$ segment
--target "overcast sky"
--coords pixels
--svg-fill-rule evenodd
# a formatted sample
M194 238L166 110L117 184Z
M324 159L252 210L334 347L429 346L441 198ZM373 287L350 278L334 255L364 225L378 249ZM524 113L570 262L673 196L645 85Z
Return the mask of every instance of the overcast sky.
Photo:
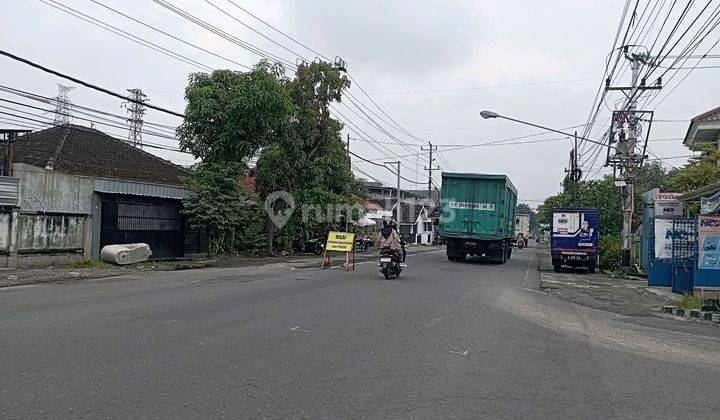
M614 0L581 1L537 0L419 1L319 0L233 1L327 57L342 56L349 72L390 117L415 136L438 144L442 170L508 174L518 188L520 197L534 208L540 200L558 191L568 159L569 140L467 148L443 152L443 145L472 144L537 133L536 129L501 120L481 120L478 112L486 108L520 119L561 128L585 123L626 1ZM121 93L128 88L142 88L153 104L180 111L184 109L183 91L189 73L201 70L137 44L35 0L0 0L4 26L0 40L2 49ZM720 105L718 69L697 70L656 109L656 119L673 121L654 124L650 143L656 155L663 157L689 154L681 142L691 117ZM185 40L248 66L261 58L193 24L152 1L101 0L105 4ZM240 69L237 65L199 51L113 13L88 0L64 0L64 4L211 67ZM253 32L201 0L171 0L173 4L251 44L294 62L295 56ZM57 83L74 84L0 56L0 84L47 96L57 95ZM210 0L216 6L309 60L316 55L281 36L224 0ZM79 86L69 94L74 103L116 113L124 113L119 100ZM403 175L426 186L427 155L404 159ZM390 143L395 141L362 120L343 104L336 108L377 142ZM352 140L351 149L364 157L383 160L384 156L367 141ZM392 173L359 161L357 168L394 186ZM419 152L419 146L374 144L390 155L407 155ZM146 121L175 125L179 119L149 110ZM192 163L191 157L177 153L147 149L181 164ZM416 139L392 129L365 110L403 143L420 143ZM352 94L380 116L387 119L353 85ZM172 140L145 136L147 141L176 147ZM125 138L121 130L97 125L100 129ZM554 139L554 133L525 140ZM672 159L666 163L679 167L685 160ZM18 100L12 94L0 93L0 98ZM611 107L618 95L607 101Z

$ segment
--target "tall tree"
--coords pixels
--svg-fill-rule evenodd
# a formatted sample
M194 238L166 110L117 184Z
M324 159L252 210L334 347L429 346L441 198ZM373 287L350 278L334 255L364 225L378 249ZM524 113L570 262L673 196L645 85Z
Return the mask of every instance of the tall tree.
M329 63L315 62L299 65L295 78L284 83L286 90L294 105L295 114L291 117L286 137L263 150L257 165L257 187L262 197L278 189L292 193L298 206L307 205L324 206L338 204L350 204L355 202L359 187L351 171L341 135L342 123L331 117L329 107L331 103L341 101L343 92L350 84L349 80ZM295 212L292 219L283 229L288 233L301 228L312 229L319 226L301 225L301 212Z
M189 192L184 201L184 210L192 225L206 228L210 235L210 252L215 253L228 253L237 250L240 238L246 237L249 211L239 182L247 167L245 162L262 148L276 143L285 136L293 106L282 79L282 68L262 62L249 72L218 70L210 74L200 73L192 74L185 95L187 102L185 120L178 130L181 148L201 160L187 184Z
M262 62L250 71L242 72L227 70L217 70L210 74L204 73L196 73L192 74L185 92L186 101L185 120L178 130L181 149L190 153L204 162L221 163L227 162L238 163L257 153L259 149L272 143L283 137L292 109L292 103L278 76L282 69Z

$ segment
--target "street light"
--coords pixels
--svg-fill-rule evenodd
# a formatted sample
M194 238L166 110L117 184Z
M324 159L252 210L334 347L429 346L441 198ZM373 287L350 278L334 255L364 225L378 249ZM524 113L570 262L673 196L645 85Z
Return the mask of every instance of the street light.
M497 113L490 111L485 110L480 113L480 114L484 119L495 118L499 117L499 115Z
M504 116L492 111L485 110L479 113L485 119L496 118L500 118L534 127L553 132L565 135L570 137L574 137L574 134L572 134L557 130L551 128L528 122ZM581 137L577 137L577 139L591 143L599 145L613 149L624 155L622 150L614 146L593 140L587 138Z

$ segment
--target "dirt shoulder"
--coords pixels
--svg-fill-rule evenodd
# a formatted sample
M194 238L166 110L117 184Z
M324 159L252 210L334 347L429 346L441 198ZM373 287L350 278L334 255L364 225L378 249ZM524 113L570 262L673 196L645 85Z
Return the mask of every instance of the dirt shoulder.
M553 272L550 260L549 250L547 246L535 249L538 260L540 277L540 286L541 290L564 300L594 308L629 316L658 316L663 306L672 305L679 296L674 295L663 288L648 288L646 279L638 277L616 277L603 273L590 274L581 269L573 270L564 268L562 272L558 273Z

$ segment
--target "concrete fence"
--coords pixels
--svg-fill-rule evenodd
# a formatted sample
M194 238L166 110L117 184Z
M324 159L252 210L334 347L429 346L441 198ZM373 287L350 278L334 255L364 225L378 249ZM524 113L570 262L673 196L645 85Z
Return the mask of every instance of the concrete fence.
M89 259L91 254L91 218L87 215L55 214L24 214L16 209L0 213L0 267L16 268L21 267L44 267L55 265L67 264L84 259Z

